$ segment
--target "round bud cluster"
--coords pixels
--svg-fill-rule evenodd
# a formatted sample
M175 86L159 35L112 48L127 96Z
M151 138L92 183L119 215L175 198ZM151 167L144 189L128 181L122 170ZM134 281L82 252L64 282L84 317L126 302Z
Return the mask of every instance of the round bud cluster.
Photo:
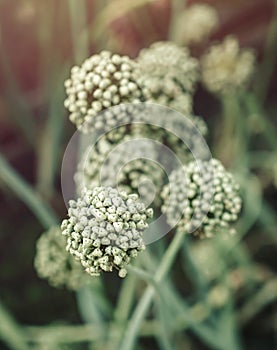
M156 42L148 48L141 51L138 58L141 70L141 75L139 79L141 85L145 86L149 90L153 101L172 108L176 107L176 98L179 102L178 105L182 107L181 113L190 113L192 108L192 99L191 95L194 91L195 84L198 78L198 65L196 60L190 57L189 52L186 48L182 48L171 42Z
M135 102L133 103L129 103L116 105L111 108L107 109L95 116L93 123L83 131L90 131L93 129L107 134L110 140L110 141L114 142L118 141L134 127L132 125L138 122L142 122L143 117L146 107L147 103L141 103Z
M168 145L182 163L184 164L191 160L194 158L206 159L209 158L210 154L208 150L204 145L203 138L207 133L207 126L205 122L202 118L192 115L183 118L175 112L173 113L167 112L167 118L164 118L163 128L167 131L163 135L163 143ZM182 135L182 140L175 134L174 130L178 130L178 133Z
M49 284L55 287L65 287L70 290L76 290L83 286L88 280L87 276L81 264L72 257L66 250L66 239L61 235L61 231L59 227L54 227L41 235L37 242L36 253L34 263L38 276L48 280Z
M139 251L145 249L142 234L148 226L147 219L153 217L153 210L145 208L144 204L138 201L138 197L135 193L129 195L125 192L120 192L110 187L97 187L92 190L84 189L81 195L76 201L72 200L69 202L68 219L63 220L61 227L62 233L67 239L67 245L66 249L76 258L80 260L88 273L93 276L98 276L101 271L113 271L113 269L119 270L119 276L124 278L127 272L125 268L132 258L136 257Z
M180 112L154 104L149 104L144 114L146 123L140 127L139 132L145 136L158 141L166 146L171 150L181 163L185 164L194 158L207 159L210 157L210 153L203 138L203 137L207 135L208 130L205 121L201 118L191 114L184 116ZM163 164L168 170L173 169L165 158L169 158L169 162L175 167L172 157L168 152L159 152L159 163ZM157 125L147 124L153 117Z
M210 237L218 232L223 231L233 233L234 229L229 228L232 223L238 219L238 215L241 209L241 199L238 194L239 187L232 175L226 171L221 163L218 160L212 159L208 161L193 161L187 164L186 166L173 171L169 178L169 184L164 187L162 194L164 201L162 208L162 212L166 215L168 223L174 227L177 223L177 228L182 230L186 233L191 233L203 237Z
M240 49L238 40L232 36L228 36L222 43L211 47L207 53L203 56L201 61L202 67L202 79L204 84L209 91L216 94L226 94L235 92L237 89L245 86L253 75L255 63L255 55L251 49Z
M199 43L207 38L212 34L219 24L219 20L217 12L214 7L204 3L200 4L195 4L186 8L183 13L179 17L179 26L178 41L179 41L186 45L195 44Z
M145 205L149 205L154 201L155 205L160 204L160 194L164 181L164 172L156 163L158 160L158 153L152 140L150 140L136 136L125 135L119 144L114 144L109 141L109 137L107 134L100 138L93 147L89 146L83 156L78 166L77 172L74 176L78 194L85 188L92 189L97 186L105 186L116 187L129 193L139 193L140 199Z
M109 107L121 104L141 102L147 100L147 90L138 85L138 78L140 74L137 63L126 56L122 56L103 50L100 54L96 54L85 60L81 66L74 66L71 70L71 78L65 81L65 85L67 96L65 103L65 107L70 111L70 119L74 124L84 132L87 132L96 129L102 129L106 122L113 124L113 117L126 119L130 110L122 107L119 116L103 113Z

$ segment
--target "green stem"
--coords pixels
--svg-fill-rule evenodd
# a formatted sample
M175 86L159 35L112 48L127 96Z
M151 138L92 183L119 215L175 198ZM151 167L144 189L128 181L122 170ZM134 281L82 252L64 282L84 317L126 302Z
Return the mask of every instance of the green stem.
M82 1L69 0L68 5L69 5L69 9L71 24L71 31L74 56L75 63L80 64L89 54L89 39L87 27L86 6L85 1L81 0Z
M2 70L5 79L5 83L6 99L9 103L9 106L11 111L9 115L14 121L21 131L24 137L29 144L35 148L36 130L35 124L32 112L24 95L19 86L10 63L9 59L6 55L1 36L1 27L0 29L0 63L3 69Z
M186 5L186 0L173 0L171 3L171 16L168 34L168 39L172 41L176 41L177 38L178 26L179 25L178 18L181 12L182 12Z
M26 344L25 340L24 335L21 329L10 315L0 303L0 338L2 338L11 349L18 350L28 350L29 348Z
M137 277L137 273L131 273L123 280L114 315L114 323L111 325L108 338L108 345L105 347L108 349L115 349L119 346L124 329L126 323L133 303L136 289ZM133 271L134 267L133 266L131 270L129 266L127 270Z
M129 274L123 282L122 288L121 288L117 305L114 316L115 321L117 322L117 321L121 323L128 319L129 314L133 303L137 280L135 275L131 274Z
M53 211L32 188L7 162L1 154L0 157L0 177L21 200L28 206L44 227L46 229L57 224L58 220L54 212Z
M219 333L221 334L222 344L222 349L225 350L241 350L242 348L240 341L236 324L236 321L234 313L234 309L233 304L232 298L231 296L224 307L224 309L222 312L222 316L220 320L219 318Z
M37 190L47 198L51 198L51 196L54 192L54 184L61 153L60 153L65 121L65 110L63 106L60 102L63 98L64 93L62 81L64 81L65 73L69 66L66 64L64 69L60 69L60 72L56 72L55 77L55 82L53 82L51 88L53 92L49 105L48 117L45 126L41 132L38 150L37 165Z
M133 274L139 278L145 281L146 283L151 284L156 288L158 289L158 286L153 278L153 276L149 273L144 270L141 269L130 265L130 266L127 267L128 271L129 272Z
M149 285L146 289L135 310L125 332L121 346L119 349L122 350L129 350L133 349L134 344L136 340L141 324L146 316L148 310L151 304L153 298L155 294L155 290L153 286ZM173 263L175 257L181 245L184 238L184 234L182 231L178 231L174 237L163 258L160 265L157 270L156 274L155 274L153 279L158 285L161 281L167 274Z
M267 143L271 147L275 150L277 149L276 128L269 118L265 113L262 106L254 94L246 94L242 96L246 105L247 113L256 117L256 123L258 122L260 128L265 137L264 138Z
M24 326L24 336L26 341L34 343L43 343L46 339L50 339L56 343L68 343L95 342L99 342L105 337L106 333L107 323L101 325L92 324L80 325L59 325L51 326L53 325L33 326ZM158 334L159 328L159 324L155 321L145 321L142 325L140 335L144 337L151 337L154 335ZM184 329L179 325L178 331Z
M256 88L256 92L259 98L261 104L264 104L267 96L268 90L272 77L273 72L274 72L277 53L277 47L276 43L277 39L277 1L274 0L274 9L272 19L268 30L267 35L265 42L264 53L265 58L262 63L260 70L260 74L257 74Z
M160 330L156 337L157 342L160 346L161 350L175 350L176 348L174 344L173 346L172 328L172 324L173 322L171 310L167 310L164 306L162 300L158 299L156 303L156 307L157 309L156 313L156 317L158 321Z
M237 154L241 154L241 139L237 132L237 125L240 121L239 119L241 113L237 94L230 96L223 96L221 99L222 112L223 116L222 125L220 129L220 138L216 146L216 157L221 160L225 165L229 165L235 159Z
M262 286L260 290L256 291L254 295L247 299L245 303L241 308L240 312L238 315L238 320L241 325L245 325L249 320L253 319L256 314L257 314L265 307L269 304L276 301L277 295L277 278L274 277Z

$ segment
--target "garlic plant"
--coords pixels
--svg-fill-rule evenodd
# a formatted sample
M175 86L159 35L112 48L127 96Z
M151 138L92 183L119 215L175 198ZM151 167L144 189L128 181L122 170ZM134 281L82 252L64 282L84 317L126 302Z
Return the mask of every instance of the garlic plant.
M67 97L64 104L70 113L70 119L82 133L103 132L95 144L90 144L81 155L75 176L78 199L69 201L68 217L61 224L60 244L65 250L60 252L60 256L72 256L72 263L92 276L99 276L101 272L117 270L120 277L125 277L128 265L145 247L143 233L149 227L147 222L153 215L153 210L146 207L153 204L156 214L163 212L172 230L202 237L210 237L222 230L233 232L231 224L237 220L241 207L238 184L218 160L213 159L203 146L203 139L207 134L207 125L201 117L194 116L192 103L196 84L199 77L199 65L196 59L191 57L188 49L171 42L157 42L140 52L136 60L106 51L96 54L85 60L83 64L72 68L70 77L65 83ZM245 83L250 77L253 67L253 55L246 50L241 52L235 39L227 37L222 46L215 46L202 60L202 77L207 87L214 92L229 91ZM57 284L43 269L40 250L45 240L40 238L36 263L41 277L49 277L50 283ZM176 167L171 157L167 158L165 147L170 149L183 166ZM58 264L64 272L64 260L57 254L52 262ZM165 148L157 152L152 140L156 141ZM152 189L148 184L154 185L154 197ZM182 141L177 135L182 135Z

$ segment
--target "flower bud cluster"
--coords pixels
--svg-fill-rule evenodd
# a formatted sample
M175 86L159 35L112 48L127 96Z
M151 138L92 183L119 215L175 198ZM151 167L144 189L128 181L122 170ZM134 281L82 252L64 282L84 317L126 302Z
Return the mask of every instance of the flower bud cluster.
M140 193L140 199L145 205L149 205L154 201L156 205L160 203L160 194L164 181L164 172L156 163L158 160L158 153L153 142L147 139L134 137L126 134L118 145L110 142L106 134L92 147L88 147L78 166L77 172L74 176L78 194L85 188L92 189L99 185L114 187L118 186L118 190L123 190L129 193Z
M240 49L238 40L233 36L228 36L222 43L212 46L207 53L203 56L201 61L202 67L202 79L204 84L209 91L216 94L223 94L234 93L238 89L244 87L249 81L253 74L255 65L255 55L251 49Z
M54 227L41 235L37 242L36 253L34 264L36 270L39 277L48 280L49 284L55 287L65 287L70 290L76 290L83 286L88 280L87 276L81 264L72 257L66 250L66 239L61 235L61 231L59 227Z
M241 199L238 194L239 186L231 174L226 171L221 163L217 159L212 159L208 161L201 161L191 162L183 167L173 171L169 178L169 184L164 187L162 194L164 201L162 208L162 212L166 215L168 223L174 227L177 223L177 228L183 230L187 233L192 233L204 237L210 237L220 231L233 232L235 231L229 226L238 219L238 215L241 209Z
M121 111L116 116L111 113L101 113L111 106L146 101L148 94L147 89L141 87L138 83L139 74L138 64L127 56L122 56L104 50L100 53L96 54L85 60L81 66L74 66L71 70L71 78L65 81L65 85L67 96L65 103L65 107L70 111L70 120L85 133L93 129L102 129L107 123L110 128L114 122L114 117L128 120L129 109L123 106Z
M138 196L135 194L128 194L125 192L119 192L115 189L110 187L96 187L92 190L84 189L81 195L76 201L72 199L69 203L68 219L63 220L61 227L62 233L67 239L67 250L82 263L88 273L93 276L98 276L101 271L113 271L113 269L119 270L119 276L124 278L127 272L125 266L129 263L131 258L135 258L139 251L145 250L142 234L148 226L147 220L153 216L153 209L145 209L145 205L138 201Z
M190 113L192 109L192 99L191 95L194 91L195 84L198 79L198 64L196 60L190 57L188 49L179 47L172 42L156 42L148 48L142 50L139 55L138 60L141 70L139 81L141 85L146 87L150 92L152 101L169 107L176 108L176 102L182 113Z
M179 27L178 40L186 45L195 44L199 43L207 38L212 34L219 24L219 20L218 15L216 9L212 6L202 3L197 4L185 8L184 12L180 15L179 20Z
M155 104L149 104L144 113L145 123L141 127L138 123L138 133L145 136L143 137L154 139L169 148L183 165L193 159L191 158L208 159L210 154L203 139L208 134L208 129L204 120L200 117L190 114L185 116L173 109L161 107ZM159 163L163 164L168 170L172 169L171 164L174 168L175 166L173 159L168 152L159 152ZM157 125L148 124L154 114ZM167 162L166 158L169 158ZM141 119L143 122L143 117Z
M185 164L194 158L201 159L205 159L210 156L206 153L207 149L203 145L203 138L208 132L207 126L204 120L197 116L191 115L187 117L183 117L174 111L163 111L166 113L167 117L163 119L162 125L165 131L161 140L165 144L169 147L183 164ZM178 131L178 135L182 135L182 140L176 135L176 131Z

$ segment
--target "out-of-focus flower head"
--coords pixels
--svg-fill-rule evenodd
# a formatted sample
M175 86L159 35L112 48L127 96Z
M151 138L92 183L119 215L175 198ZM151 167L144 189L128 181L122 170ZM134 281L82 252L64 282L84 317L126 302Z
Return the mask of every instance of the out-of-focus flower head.
M186 8L180 15L178 22L178 41L185 45L196 44L208 38L218 26L219 20L217 12L214 7L204 3L199 3L190 6Z
M194 91L196 81L198 80L198 64L196 60L190 56L188 49L178 46L172 42L156 42L148 48L141 50L138 60L141 70L139 81L141 85L146 87L150 92L152 101L174 108L177 99L181 114L182 113L191 114L192 106L192 98L191 96Z
M210 47L207 53L201 58L202 76L202 80L208 91L217 94L223 94L234 93L237 89L241 89L248 83L254 72L255 64L255 56L253 50L249 49L240 49L238 40L233 36L226 37L222 43Z
M34 265L39 276L40 277L48 280L49 284L55 287L65 287L70 290L76 290L83 286L88 281L88 277L81 264L72 257L66 250L66 239L61 235L61 231L59 227L54 227L41 235L37 242L36 257L35 255Z
M160 192L163 185L164 174L162 170L156 163L158 160L158 153L152 140L145 139L134 133L134 135L126 135L121 139L119 144L110 141L107 133L98 140L94 147L88 147L83 156L78 166L77 172L74 176L78 194L85 188L92 189L97 186L107 186L116 187L129 193L139 193L141 201L148 205L155 199L155 204L160 203ZM154 195L157 190L158 195Z
M119 277L125 277L127 272L125 268L132 258L135 258L139 252L145 249L142 234L148 226L147 219L152 217L153 213L152 209L146 209L145 205L138 201L138 196L135 194L128 194L125 192L119 192L115 189L110 187L97 187L92 190L84 189L81 195L76 201L72 200L69 202L68 219L63 220L61 227L62 233L67 239L67 250L82 263L88 273L93 276L97 276L103 271L110 272L114 269L119 270Z
M156 140L171 150L181 163L185 164L195 157L202 159L207 159L211 155L207 148L204 139L208 132L207 126L204 120L200 117L190 114L184 115L178 111L172 108L167 108L157 104L149 103L146 109L145 107L144 114L145 120L141 119L146 123L141 125L138 123L137 128L138 132L145 137ZM174 168L176 164L168 152L159 152L159 161L166 167L167 171ZM153 124L151 124L151 120L153 120Z
M161 142L162 142L169 147L183 164L187 163L195 157L202 159L209 157L209 151L207 155L207 150L203 145L203 138L207 135L208 131L207 126L204 120L200 117L193 115L183 116L173 110L171 111L167 109L165 110L161 110L161 115L165 113L165 117L163 119L162 127L164 128L164 132L161 133L160 138ZM178 133L182 135L182 140L175 134L178 129Z
M162 209L166 216L169 224L173 226L177 225L177 229L182 230L186 233L193 233L202 237L211 237L218 232L223 231L230 233L236 232L230 225L238 219L238 215L241 209L241 199L238 194L239 186L230 173L226 171L221 163L217 159L212 159L208 161L193 161L185 166L173 171L169 178L169 183L164 188L162 195L164 202Z

